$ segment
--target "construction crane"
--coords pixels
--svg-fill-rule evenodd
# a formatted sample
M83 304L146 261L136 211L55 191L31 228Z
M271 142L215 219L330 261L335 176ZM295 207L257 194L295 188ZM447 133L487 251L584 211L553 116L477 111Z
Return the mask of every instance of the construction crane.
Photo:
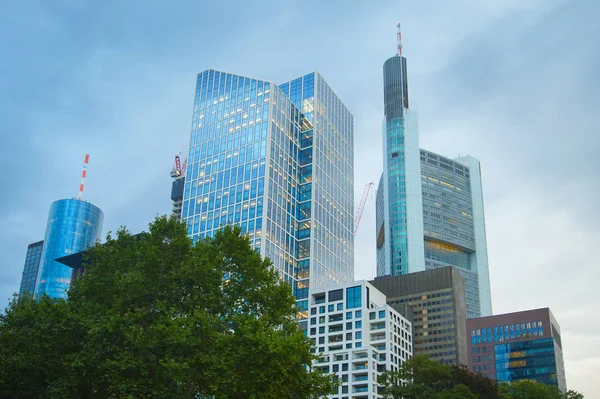
M171 171L171 178L172 176L175 180L176 179L184 175L187 165L187 158L183 163L183 165L181 165L181 159L179 155L175 155L175 165Z
M369 193L371 189L374 184L373 182L370 182L366 184L364 188L362 197L355 217L354 224L354 233L352 234L356 235L361 219L362 215L368 196Z

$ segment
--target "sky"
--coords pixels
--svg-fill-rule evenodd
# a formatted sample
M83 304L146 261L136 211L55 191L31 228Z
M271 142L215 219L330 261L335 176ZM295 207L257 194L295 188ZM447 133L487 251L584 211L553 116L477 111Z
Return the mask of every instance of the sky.
M84 197L105 211L103 234L125 225L132 232L143 230L156 215L170 213L170 173L175 153L187 151L197 73L210 68L282 83L312 71L319 71L355 116L355 202L357 206L365 184L378 181L382 169L381 124L383 116L382 64L395 53L396 23L402 22L404 54L408 59L410 107L418 111L421 147L449 157L472 155L481 161L492 296L494 314L549 306L561 326L568 388L583 392L586 398L600 398L600 383L595 375L600 366L600 290L600 261L596 255L600 240L600 213L595 210L600 191L600 124L596 121L600 103L599 2L592 0L314 1L140 1L3 1L0 23L0 163L0 277L0 307L4 309L13 292L18 292L27 244L43 239L51 201L77 196L84 153L91 153ZM375 202L373 194L367 203L355 242L356 279L369 279L375 276Z

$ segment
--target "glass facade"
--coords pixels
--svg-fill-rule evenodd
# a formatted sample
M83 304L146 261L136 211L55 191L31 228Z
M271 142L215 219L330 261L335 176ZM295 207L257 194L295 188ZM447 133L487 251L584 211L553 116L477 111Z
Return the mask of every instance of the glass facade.
M560 328L548 308L468 320L467 325L470 337L469 347L470 351L469 366L475 372L480 372L485 374L490 378L506 382L516 382L522 380L533 380L544 383L558 386L561 390L566 391L566 385L560 334Z
M70 287L72 268L56 261L55 259L82 251L100 241L103 218L103 213L99 208L85 201L74 199L62 199L54 202L51 207L47 224L36 289L36 295L46 294L53 298L67 298L67 291Z
M308 288L315 286L326 287L353 280L353 117L319 74L312 73L281 85L208 69L198 75L183 201L182 218L187 222L188 235L195 241L212 234L226 224L238 224L254 246L263 256L270 258L283 279L292 285L301 312L299 317L306 318Z
M44 241L40 241L28 245L22 278L19 292L19 296L27 292L34 295L38 275L39 267Z
M384 63L384 95L385 115L383 144L384 170L378 186L376 212L377 276L405 274L447 266L457 266L466 283L467 317L475 317L491 314L491 301L481 186L478 161L470 156L453 160L419 149L418 129L415 112L408 108L406 58L395 55ZM475 175L470 171L476 169Z

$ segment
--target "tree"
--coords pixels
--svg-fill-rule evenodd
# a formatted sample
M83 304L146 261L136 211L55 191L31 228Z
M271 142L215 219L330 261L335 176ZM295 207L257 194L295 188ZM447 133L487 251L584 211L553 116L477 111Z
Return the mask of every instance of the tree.
M539 383L528 380L522 380L509 384L502 384L501 389L507 393L511 399L561 399L564 397L556 386Z
M583 395L573 391L562 394L556 386L548 385L531 381L521 381L510 384L506 383L499 384L482 374L474 373L461 365L445 365L431 360L425 356L417 356L410 359L400 366L398 371L383 373L379 381L384 387L383 394L386 399L452 399L456 398L491 399L583 399Z
M73 284L67 301L24 298L13 300L0 321L0 398L196 398L199 394L221 398L317 398L331 393L336 385L334 379L311 369L311 344L295 321L294 299L288 284L281 281L269 260L262 260L237 227L227 227L194 246L188 238L183 224L161 217L150 224L148 233L134 237L122 228L114 239L109 234L106 244L90 249L89 264L83 277ZM14 378L21 375L31 376L21 381ZM30 337L33 345L25 345Z

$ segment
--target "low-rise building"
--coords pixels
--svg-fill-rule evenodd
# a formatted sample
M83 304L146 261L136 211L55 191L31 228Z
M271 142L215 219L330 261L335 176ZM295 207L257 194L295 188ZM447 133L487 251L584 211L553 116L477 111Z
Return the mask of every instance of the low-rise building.
M314 366L326 373L335 373L342 382L336 394L328 396L332 399L366 399L381 398L379 385L377 380L380 374L387 370L397 370L399 366L412 356L413 352L411 322L386 302L386 297L372 285L365 281L357 281L326 289L311 289L309 297L309 323L307 333L315 344L315 350L319 357Z
M522 380L534 380L539 382L558 386L562 391L566 391L566 382L560 332L560 327L551 312L548 308L537 309L471 319L467 320L467 328L469 335L469 368L475 372L480 372L495 380L507 382L514 382Z

